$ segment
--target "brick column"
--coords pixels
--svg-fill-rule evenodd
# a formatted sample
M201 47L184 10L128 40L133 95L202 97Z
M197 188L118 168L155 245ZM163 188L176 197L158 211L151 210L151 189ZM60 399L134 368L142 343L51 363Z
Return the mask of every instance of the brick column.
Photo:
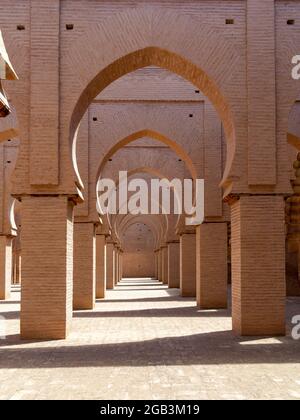
M12 239L2 234L0 237L0 300L5 300L10 298L11 294L12 272Z
M180 235L180 285L181 293L183 297L196 297L196 233L185 233Z
M153 251L155 252L155 278L158 279L158 250Z
M53 0L50 2L35 0L30 0L30 48L26 54L30 54L30 98L30 106L28 110L30 117L29 125L30 131L29 135L30 143L30 160L29 164L31 185L57 186L59 181L60 131L59 133L60 110L60 26L61 7L60 0ZM45 36L45 25L47 25L47 36ZM41 76L45 74L45 67L47 67L47 76ZM46 24L51 21L51 25Z
M106 239L105 235L101 235L100 234L96 235L96 297L97 299L101 299L105 297L106 285Z
M205 309L219 309L227 307L227 290L228 278L227 255L227 223L204 223L196 228L196 259L197 263L196 268L196 286L197 302L200 308Z
M49 196L28 196L22 198L22 229L21 233L22 251L21 333L21 338L26 339L65 339L69 331L72 318L73 248L73 206L66 196L53 197Z
M168 244L168 282L169 288L179 288L180 286L180 243L179 241L177 242L173 242Z
M248 0L245 2L246 10L246 40L247 46L246 50L247 80L248 113L247 122L248 135L247 150L248 160L247 164L248 185L276 185L277 181L277 165L280 160L281 156L277 143L276 133L278 132L276 113L276 30L276 2L273 0Z
M160 248L158 251L158 279L161 283L162 279L162 251Z
M19 274L20 260L20 256L18 252L12 249L12 284L20 284L19 277L20 279Z
M231 234L232 246L232 271L233 293L233 328L236 333L247 336L266 335L285 335L285 306L286 296L285 273L285 240L284 217L284 200L278 196L243 196L231 206L232 220Z
M12 243L12 283L20 285L21 283L21 271L20 273L21 267L21 252L20 235L20 231L19 231L17 236L13 238Z
M115 273L114 277L114 281L115 287L118 284L119 280L119 250L116 246L114 249L114 252L115 257L114 262L115 260L114 266Z
M114 270L115 264L115 260L114 245L115 244L108 242L106 246L106 286L107 290L114 289L115 279L115 268Z
M95 227L94 223L74 223L74 271L73 294L73 309L78 310L93 309L95 304L96 274L96 257Z
M165 246L161 248L162 254L162 280L163 284L168 284L168 250L167 246Z
M120 250L119 255L119 280L121 281L123 277L123 252L124 251Z

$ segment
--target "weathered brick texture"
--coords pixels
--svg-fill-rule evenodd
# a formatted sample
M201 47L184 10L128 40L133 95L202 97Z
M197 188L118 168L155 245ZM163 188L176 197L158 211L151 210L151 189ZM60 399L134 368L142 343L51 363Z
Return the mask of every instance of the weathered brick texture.
M160 248L158 251L158 280L161 281L162 281L162 251Z
M233 328L236 333L243 335L280 335L285 334L285 299L286 295L285 276L285 241L284 218L284 202L282 197L270 196L242 196L239 201L232 205L232 229L231 233L232 247Z
M106 283L106 239L104 235L96 235L96 298L101 299L105 297Z
M96 282L96 246L95 227L93 223L74 223L74 266L73 289L73 309L78 310L93 309L95 304Z
M196 234L183 234L180 238L180 285L181 293L183 297L196 297Z
M115 287L118 284L119 280L119 252L118 248L115 247L114 252L115 257L114 266L114 281Z
M106 248L106 276L107 274L106 281L107 289L113 289L115 284L115 259L114 244L111 243L107 243Z
M30 77L30 108L31 112L30 119L30 181L32 185L59 185L59 102L60 98L59 91L59 60L60 52L59 48L60 40L59 36L60 20L60 0L43 1L37 0L31 0L31 19L30 32L31 36L30 49L31 54Z
M22 289L21 312L21 336L25 339L65 339L70 329L72 314L73 290L73 206L65 196L57 197L42 196L38 197L24 197L22 204Z
M197 303L200 308L205 309L218 309L227 307L227 275L228 271L227 264L227 223L204 223L196 229L197 250L196 254L197 264Z
M179 288L180 286L180 243L179 241L177 242L169 243L168 246L168 282L169 288Z
M168 284L168 250L167 246L165 246L161 248L162 252L162 280L163 284Z

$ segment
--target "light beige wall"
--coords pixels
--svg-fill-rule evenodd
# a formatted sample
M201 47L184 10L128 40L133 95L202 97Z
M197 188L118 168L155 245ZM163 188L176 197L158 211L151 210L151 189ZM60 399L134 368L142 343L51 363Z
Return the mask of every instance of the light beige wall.
M154 253L155 245L155 240L150 227L142 223L137 223L130 226L124 233L122 238L122 242L124 245L123 252L124 250L123 259L123 277L155 277L155 257Z

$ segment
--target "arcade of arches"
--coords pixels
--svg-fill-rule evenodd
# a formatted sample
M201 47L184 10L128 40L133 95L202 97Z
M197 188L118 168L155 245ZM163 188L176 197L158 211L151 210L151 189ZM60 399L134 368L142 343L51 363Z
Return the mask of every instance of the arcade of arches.
M0 208L0 300L10 302L15 291L21 288L20 337L27 340L65 340L75 327L71 320L80 311L90 313L124 284L124 279L151 279L179 298L197 306L201 325L201 311L232 309L232 336L283 336L287 333L286 309L287 297L300 296L298 269L300 233L298 208L300 163L296 160L300 142L300 80L293 80L291 58L300 51L300 0L255 0L219 1L159 1L1 0L0 26L5 44L0 43L1 55L7 70L2 81L7 98L1 88L0 151L1 155ZM97 200L97 184L100 178L111 178L117 183L120 171L127 171L130 180L143 179L149 186L153 179L205 179L205 217L203 225L186 226L184 217L173 215L114 214L100 215Z

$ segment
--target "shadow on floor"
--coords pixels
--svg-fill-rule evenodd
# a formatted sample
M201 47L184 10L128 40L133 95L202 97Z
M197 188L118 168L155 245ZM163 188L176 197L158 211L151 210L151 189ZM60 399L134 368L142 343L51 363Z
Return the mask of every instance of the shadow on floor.
M1 311L0 315L6 319L7 320L12 320L19 319L20 317L20 311L13 311L3 312Z
M161 317L161 318L168 317L178 317L176 318L185 317L199 317L197 318L206 317L229 317L231 316L228 310L224 310L204 311L200 310L195 306L189 306L187 307L164 308L154 309L156 308L147 309L127 310L113 311L77 311L73 313L73 318L132 318L148 317L152 318Z
M187 365L209 365L228 364L232 365L245 364L279 364L300 363L300 342L294 341L290 338L280 338L276 344L258 344L249 339L240 339L233 336L231 331L207 333L181 337L169 337L152 340L126 343L86 345L77 345L50 347L29 348L29 347L0 349L0 368L12 369L23 368L27 369L42 368L104 367L113 366L134 366ZM3 345L8 345L25 344L13 336L4 340Z
M129 302L133 303L138 302L172 302L170 301L179 302L195 302L195 298L184 298L180 296L176 295L170 295L168 296L161 297L141 298L136 298L130 299L132 298L114 299L97 299L96 302L100 304L105 303L120 303Z
M232 316L228 310L220 310L206 311L198 309L196 306L189 306L187 307L164 308L154 309L156 308L148 309L138 309L129 311L129 309L117 311L78 311L73 311L73 318L140 318L144 317L155 318L159 317L164 318L174 317L177 318L183 317L184 318L193 318L195 317L200 319L204 317L209 317L211 318L220 317L224 318ZM20 311L8 311L6 312L1 312L1 316L8 320L16 320L20 318Z
M100 304L109 303L128 303L149 302L181 302L183 298L178 297L178 298L169 296L171 297L160 297L154 298L156 297L150 298L143 298L129 299L131 298L125 299L127 298L121 299L98 299L97 298L96 303ZM183 299L187 302L195 302L195 298L185 298Z
M106 344L90 343L93 338L92 333L85 338L84 334L79 340L89 340L89 344L82 344L72 343L72 334L69 340L49 343L45 341L22 341L18 335L7 336L5 340L0 340L0 369L32 369L71 368L75 367L154 366L226 365L253 364L300 364L300 341L294 341L289 337L268 340L260 343L257 338L242 338L233 336L232 330L217 332L209 332L183 336L155 338L151 340ZM199 318L200 322L202 317L230 317L230 310L210 311L199 311L196 305L171 308L156 308L129 310L108 311L103 311L74 312L74 318L119 318L158 317ZM161 302L194 301L194 299L182 298L176 295L170 296L136 299L136 301ZM297 303L288 310L288 319L298 311L300 300L293 299L291 303ZM19 319L19 311L0 313L10 319ZM118 302L127 302L131 300L126 298ZM99 329L99 341L103 331ZM119 301L111 299L111 303ZM8 304L13 302L4 302Z

